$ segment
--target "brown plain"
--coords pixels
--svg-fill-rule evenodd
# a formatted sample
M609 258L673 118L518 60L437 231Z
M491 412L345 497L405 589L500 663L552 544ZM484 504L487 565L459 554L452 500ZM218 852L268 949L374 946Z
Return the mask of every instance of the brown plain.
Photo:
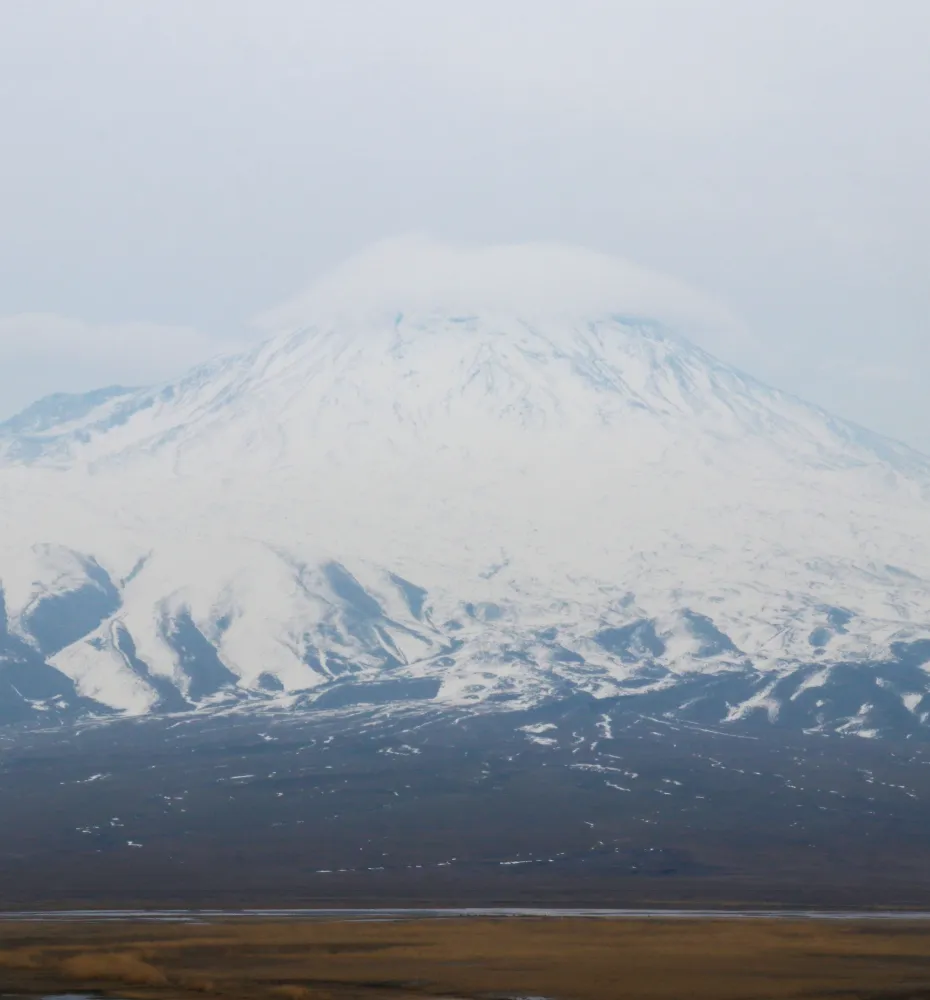
M188 925L0 923L0 995L84 990L128 998L230 997L299 1000L430 997L463 998L545 997L560 1000L607 1000L611 998L655 998L659 1000L762 1000L766 998L930 998L930 928L905 922L789 922L774 920L607 920L552 918L548 919L470 919L388 922L228 922Z

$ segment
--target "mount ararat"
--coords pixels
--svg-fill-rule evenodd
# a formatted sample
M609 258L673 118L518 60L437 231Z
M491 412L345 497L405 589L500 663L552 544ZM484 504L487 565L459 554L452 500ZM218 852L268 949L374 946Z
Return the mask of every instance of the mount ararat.
M112 713L207 712L242 705L274 711L425 702L459 712L521 710L572 697L641 705L643 711L694 721L776 724L870 735L918 733L930 718L930 459L744 375L685 339L687 303L620 264L579 250L529 246L465 252L419 241L399 241L365 253L321 280L271 338L239 356L217 359L164 386L48 397L0 426L0 720L23 721Z

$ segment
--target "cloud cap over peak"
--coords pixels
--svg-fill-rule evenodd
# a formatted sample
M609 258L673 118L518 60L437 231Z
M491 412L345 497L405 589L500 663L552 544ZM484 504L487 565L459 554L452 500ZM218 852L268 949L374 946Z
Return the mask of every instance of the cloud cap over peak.
M527 317L546 316L577 320L620 314L654 319L688 331L707 329L736 333L740 325L726 308L686 284L618 257L552 241L482 246L443 242L421 233L378 241L322 275L304 291L258 317L257 324L267 330L288 330L323 319L362 321L369 315L404 312L502 312Z

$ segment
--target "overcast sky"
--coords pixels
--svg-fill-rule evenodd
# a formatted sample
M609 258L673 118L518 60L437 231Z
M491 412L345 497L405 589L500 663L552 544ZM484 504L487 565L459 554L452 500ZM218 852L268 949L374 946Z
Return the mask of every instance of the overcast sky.
M297 294L313 275L377 239L413 231L464 242L562 241L618 254L693 286L734 313L751 335L743 340L710 339L705 345L767 380L930 452L930 2L923 0L157 0L0 0L0 417L47 392L158 380L257 336L252 319Z

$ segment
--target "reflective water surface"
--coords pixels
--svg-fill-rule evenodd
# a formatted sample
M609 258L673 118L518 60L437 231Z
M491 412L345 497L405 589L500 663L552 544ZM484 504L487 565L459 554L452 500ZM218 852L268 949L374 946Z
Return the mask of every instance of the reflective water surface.
M765 919L846 921L929 920L930 911L884 910L661 909L559 908L414 908L248 909L92 910L0 911L0 921L17 921L105 922L110 921L197 922L228 919L315 920L389 920L488 917L578 918L707 920L712 919Z

